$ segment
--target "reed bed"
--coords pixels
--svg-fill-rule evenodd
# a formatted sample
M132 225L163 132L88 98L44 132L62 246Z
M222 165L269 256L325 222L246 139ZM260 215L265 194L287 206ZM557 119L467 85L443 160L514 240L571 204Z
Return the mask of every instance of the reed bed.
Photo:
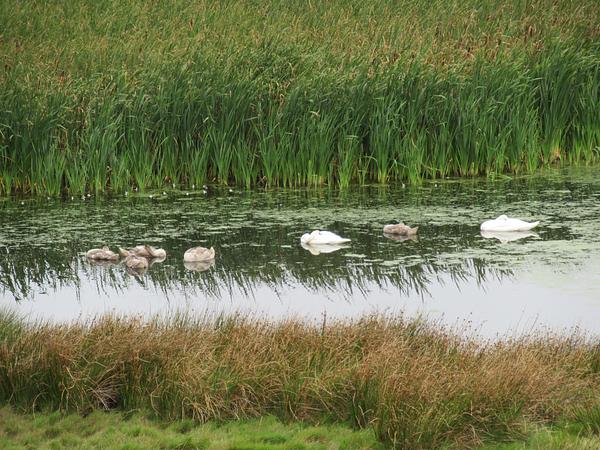
M0 401L26 411L58 410L87 414L97 409L142 410L167 420L192 419L201 422L251 418L272 415L281 419L314 423L341 422L360 428L372 427L381 441L394 448L434 448L444 445L472 446L488 439L511 439L521 435L523 423L552 423L567 418L585 425L591 433L598 429L600 351L598 342L575 334L568 337L540 335L487 343L478 342L422 320L407 320L400 317L367 317L356 321L312 324L294 320L275 324L249 317L225 317L194 319L182 316L145 322L108 316L91 322L60 325L26 323L5 311L0 317Z
M243 186L312 186L419 181L422 177L467 176L505 172L522 172L558 162L595 162L600 154L600 7L597 1L568 2L504 0L490 5L475 1L377 1L338 0L305 5L279 1L185 2L155 3L109 0L94 4L81 0L46 3L8 0L0 6L0 193L41 193L55 195L153 188L173 184L232 183Z

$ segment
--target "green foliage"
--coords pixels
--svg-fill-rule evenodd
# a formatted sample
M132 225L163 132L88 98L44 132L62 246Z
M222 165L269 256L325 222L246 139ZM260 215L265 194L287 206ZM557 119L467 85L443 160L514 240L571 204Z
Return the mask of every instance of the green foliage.
M586 432L595 434L600 436L600 405L595 405L591 407L580 407L576 408L573 414L573 422L574 422L585 430Z
M243 186L309 186L376 182L383 183L453 175L472 175L527 171L558 162L594 162L600 154L600 52L598 28L600 7L597 1L567 2L505 0L495 5L472 1L405 2L338 0L303 7L278 0L263 2L175 2L149 5L133 0L91 5L83 0L42 3L11 0L3 3L0 85L0 192L77 193L156 188L171 184L232 183Z
M525 427L527 431L521 439L511 439L504 442L498 441L490 441L476 448L482 450L562 450L566 449L573 450L589 450L600 448L600 439L596 436L584 433L579 433L572 430L571 424L565 424L562 426L548 427L536 425L529 425Z

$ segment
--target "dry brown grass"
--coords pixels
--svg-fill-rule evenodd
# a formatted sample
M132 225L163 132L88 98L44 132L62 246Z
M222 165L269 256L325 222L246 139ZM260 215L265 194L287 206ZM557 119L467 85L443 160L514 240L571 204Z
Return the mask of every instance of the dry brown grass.
M280 418L313 422L334 421L350 422L361 427L373 426L381 439L398 448L433 447L449 441L468 446L490 437L518 435L522 421L550 422L597 405L600 392L598 373L598 344L578 335L567 337L538 336L493 343L476 342L427 323L396 318L370 317L352 323L338 322L319 327L292 321L276 324L239 317L216 320L178 319L146 323L136 320L107 317L88 324L56 325L26 325L9 316L0 317L0 400L28 410L49 408L87 413L95 409L149 410L166 419L186 417L200 421L248 418L272 413Z

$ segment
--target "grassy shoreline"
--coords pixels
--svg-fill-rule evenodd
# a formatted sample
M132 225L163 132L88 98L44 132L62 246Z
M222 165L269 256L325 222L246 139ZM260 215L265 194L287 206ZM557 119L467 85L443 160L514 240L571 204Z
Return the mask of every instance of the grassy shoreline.
M446 445L472 446L487 442L523 438L525 423L547 424L574 423L590 435L600 431L600 349L598 341L576 335L568 337L541 335L490 343L475 342L423 321L378 317L312 326L292 321L276 324L240 317L197 320L179 318L143 323L134 319L103 318L90 323L63 325L27 324L5 312L0 318L0 402L25 411L60 411L87 414L96 410L145 411L162 420L224 421L272 416L284 421L351 424L354 428L371 428L382 443L397 448L428 448Z
M243 186L312 186L417 181L423 177L466 176L504 172L526 172L553 163L597 162L600 151L600 8L596 1L566 2L506 0L488 7L477 2L391 2L380 0L367 5L351 0L326 1L305 7L276 0L265 2L173 2L171 6L134 1L104 1L101 6L82 1L61 1L46 5L11 0L2 4L0 57L5 65L0 71L0 195L15 192L50 194L119 191L208 183L233 183Z

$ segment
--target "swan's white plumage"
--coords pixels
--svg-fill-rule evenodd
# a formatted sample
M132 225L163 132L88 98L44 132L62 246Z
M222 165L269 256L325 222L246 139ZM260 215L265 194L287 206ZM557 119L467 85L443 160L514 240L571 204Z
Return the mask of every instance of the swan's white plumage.
M482 223L480 229L483 231L512 232L515 231L527 231L532 229L538 225L540 221L532 222L526 222L522 220L514 218L510 218L505 215L502 215L495 219L486 221Z
M334 244L340 244L350 242L351 240L347 238L344 238L334 233L327 231L316 230L310 233L305 233L301 238L301 244L311 245Z

